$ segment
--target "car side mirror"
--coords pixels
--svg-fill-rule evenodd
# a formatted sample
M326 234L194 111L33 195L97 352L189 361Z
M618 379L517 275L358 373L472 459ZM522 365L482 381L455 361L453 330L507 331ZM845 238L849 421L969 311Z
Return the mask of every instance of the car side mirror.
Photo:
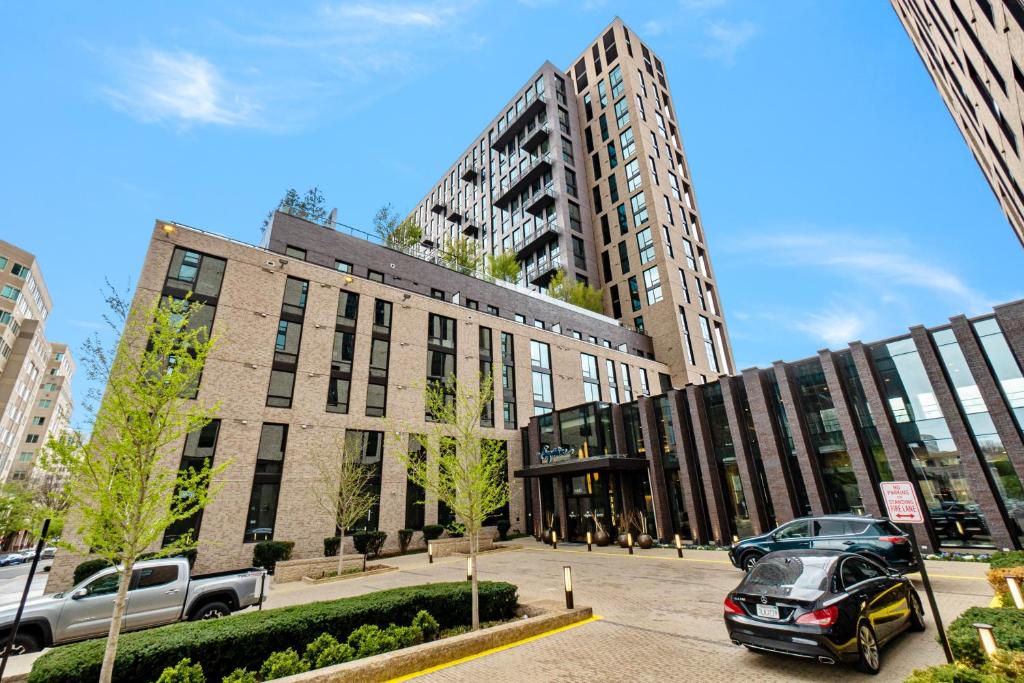
M70 597L74 600L78 600L86 596L88 592L86 588L80 588L72 593Z

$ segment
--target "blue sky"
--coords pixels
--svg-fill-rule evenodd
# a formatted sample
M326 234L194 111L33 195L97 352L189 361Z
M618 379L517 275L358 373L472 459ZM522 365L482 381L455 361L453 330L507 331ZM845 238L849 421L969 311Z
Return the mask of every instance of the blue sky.
M678 0L642 3L539 0L405 4L368 2L269 3L66 3L59 8L32 2L9 14L0 59L6 106L0 108L3 148L0 236L38 254L55 303L47 334L77 348L100 321L104 277L124 286L137 276L155 218L170 219L256 243L262 218L288 187L319 186L345 223L369 227L374 210L388 201L404 212L417 201L518 87L547 58L564 69L617 13L662 57L668 74L739 367L805 357L824 347L891 336L916 323L935 324L958 312L979 313L992 304L1024 296L1024 254L887 1Z

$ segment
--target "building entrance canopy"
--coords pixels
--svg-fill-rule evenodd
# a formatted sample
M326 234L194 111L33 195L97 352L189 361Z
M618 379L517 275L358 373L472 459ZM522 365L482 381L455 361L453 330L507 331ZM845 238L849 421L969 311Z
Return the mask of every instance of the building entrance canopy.
M520 478L541 477L555 475L580 475L594 472L633 471L639 471L647 469L647 460L642 457L634 457L622 454L608 454L581 458L557 460L546 464L536 464L513 473L515 477Z

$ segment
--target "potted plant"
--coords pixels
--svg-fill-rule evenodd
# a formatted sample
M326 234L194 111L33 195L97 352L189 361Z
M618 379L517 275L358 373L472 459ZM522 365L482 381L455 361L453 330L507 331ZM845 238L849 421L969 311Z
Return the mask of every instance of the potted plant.
M636 541L638 546L642 549L649 549L653 547L654 539L648 532L648 523L647 516L639 511L637 511L637 520L639 523L640 533Z
M618 545L622 548L628 548L628 538L627 534L629 529L629 514L624 514L619 516L617 524L618 535L617 540Z
M508 532L510 528L510 522L505 519L500 519L496 525L500 540L503 541L507 540Z
M553 513L549 511L545 514L546 524L542 536L543 543L550 545L552 542L552 533L554 530L554 522L555 518Z
M610 543L610 536L605 529L598 516L594 514L593 519L595 526L594 543L600 547L607 547Z

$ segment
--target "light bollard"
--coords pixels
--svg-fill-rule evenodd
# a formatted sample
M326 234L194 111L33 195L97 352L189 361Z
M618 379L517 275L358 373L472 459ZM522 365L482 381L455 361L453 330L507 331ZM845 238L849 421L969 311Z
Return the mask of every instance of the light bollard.
M1016 609L1024 609L1024 596L1022 593L1018 578L1013 576L1006 576L1005 578Z
M683 554L681 538L679 534L675 534L674 541L675 539L675 544L677 551L678 557L681 558L683 557Z
M972 625L977 629L981 646L987 657L991 657L998 648L993 632L993 628L990 624L976 623Z
M433 555L432 547L432 543L428 543L427 545L428 557L428 563L433 563L434 558Z
M571 571L570 566L564 566L563 568L566 609L573 609L574 607L573 593Z
M557 531L553 530L551 532L552 547L553 549L557 549L557 544L558 538Z
M473 557L467 557L467 581L472 581L474 568L473 563Z
M592 547L592 535L590 531L588 531L586 535L587 543L587 551L591 553Z
M633 545L633 537L631 532L627 532L627 541L628 552L631 556L634 554Z

